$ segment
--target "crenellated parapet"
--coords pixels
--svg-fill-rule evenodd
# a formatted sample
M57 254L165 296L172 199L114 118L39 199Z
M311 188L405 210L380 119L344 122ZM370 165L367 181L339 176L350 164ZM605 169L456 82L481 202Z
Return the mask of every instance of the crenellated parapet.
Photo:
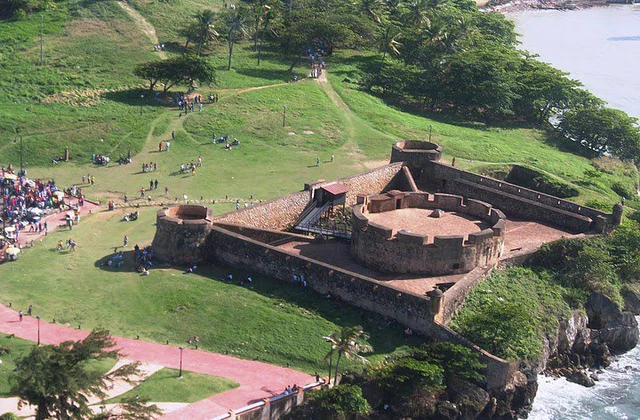
M491 265L496 264L502 252L506 223L505 215L499 210L484 202L449 194L437 194L391 191L388 193L366 197L359 197L358 204L353 208L351 254L358 261L367 266L383 272L394 273L412 273L428 275L441 275L462 273L467 272L480 265ZM441 234L429 235L414 231L409 228L395 231L391 227L372 221L371 214L387 214L404 209L414 209L433 210L436 215L443 211L443 217L452 217L445 212L469 216L469 218L481 220L486 227L478 231L472 230L464 234L448 235Z

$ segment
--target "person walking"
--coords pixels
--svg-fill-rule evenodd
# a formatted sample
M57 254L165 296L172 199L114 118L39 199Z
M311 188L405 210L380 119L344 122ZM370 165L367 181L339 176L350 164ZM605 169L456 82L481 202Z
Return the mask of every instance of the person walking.
M162 152L162 141L158 143L158 152Z
M19 318L19 321L22 321L23 319L23 313L21 309L18 314Z
M125 234L123 240L123 247L126 247L128 242L128 238Z
M32 305L29 305L27 313L28 316L32 316Z
M175 141L175 130L172 130L171 136L173 141L174 139Z

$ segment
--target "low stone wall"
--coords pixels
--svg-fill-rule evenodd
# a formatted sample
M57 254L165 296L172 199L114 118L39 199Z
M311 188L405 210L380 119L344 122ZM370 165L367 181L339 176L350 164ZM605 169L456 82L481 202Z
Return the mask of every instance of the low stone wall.
M293 275L304 275L307 285L318 293L331 295L355 306L393 318L402 324L422 333L427 333L433 317L429 309L429 298L420 296L395 289L373 279L301 256L289 253L283 250L231 232L214 225L204 247L207 256L215 262L254 271L286 282L290 281Z
M493 265L498 261L503 248L506 223L504 214L490 205L479 201L448 194L406 193L391 191L391 193L370 197L354 207L352 221L351 255L363 264L382 272L403 273L416 273L428 275L442 275L469 272L478 265ZM467 235L443 236L435 236L432 243L428 243L428 237L405 230L401 230L393 234L392 229L377 224L367 219L367 213L391 212L398 208L438 209L468 214L490 222L492 226L479 232L474 232Z
M581 232L591 229L598 231L606 230L608 225L612 224L611 215L579 204L502 181L479 175L437 162L432 161L427 163L422 172L420 181L442 191L487 201L507 214L553 224L562 227Z
M483 266L481 267L477 267L468 273L445 292L442 301L441 310L436 317L436 320L445 325L447 325L455 314L457 310L464 302L464 301L474 287L482 280L490 275L493 269L493 266Z
M478 354L481 362L486 365L482 372L485 378L485 383L489 391L494 390L502 390L511 379L518 368L517 363L510 363L507 361L491 354L482 349L448 327L436 321L431 326L429 336L437 340L450 342L464 346L473 350Z
M155 254L155 258L159 261L182 266L187 261L194 263L200 262L205 258L202 254L200 247L205 241L210 231L213 211L205 206L179 206L158 211L156 222L156 232L152 244ZM180 214L188 218L182 220Z

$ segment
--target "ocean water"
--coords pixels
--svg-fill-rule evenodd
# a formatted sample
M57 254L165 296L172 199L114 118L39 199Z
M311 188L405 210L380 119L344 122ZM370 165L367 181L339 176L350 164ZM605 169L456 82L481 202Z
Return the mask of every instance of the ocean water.
M541 60L569 73L571 77L579 80L595 95L607 101L610 107L621 109L636 118L640 118L640 3L574 11L528 11L507 15L516 23L516 30L520 34L521 48L539 55ZM529 418L535 420L564 420L587 419L601 420L640 419L640 346L618 357L600 378L593 388L586 388L568 381L540 376L538 392Z
M570 77L581 81L589 91L608 102L608 106L623 110L636 118L640 118L640 4L632 5L613 5L608 7L571 11L527 11L506 15L516 23L516 30L520 35L520 48L539 55L541 60L550 63L555 67L570 73Z
M539 376L539 387L529 419L536 420L569 420L586 419L609 420L632 420L640 418L640 346L627 353L617 356L609 368L605 369L603 374L599 375L599 380L594 387L588 388L569 382L564 378L558 379ZM640 317L637 318L640 323Z

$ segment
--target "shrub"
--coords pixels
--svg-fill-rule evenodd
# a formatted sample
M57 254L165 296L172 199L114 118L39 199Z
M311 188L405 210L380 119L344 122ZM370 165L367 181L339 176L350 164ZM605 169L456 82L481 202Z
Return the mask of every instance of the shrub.
M310 393L309 397L300 410L296 410L284 418L288 419L319 418L334 419L338 420L351 418L357 415L365 414L371 411L371 407L362 394L362 390L359 386L346 384L337 386L333 388L323 388L322 390Z
M19 420L19 417L13 413L8 412L1 415L0 416L0 420Z
M419 360L413 357L404 357L390 364L381 370L378 375L378 380L381 388L396 395L408 396L420 391L427 391L443 388L444 371L441 367L424 360Z
M627 199L633 199L636 197L637 193L632 185L627 184L620 182L614 182L611 186L612 190L621 197L625 197Z

